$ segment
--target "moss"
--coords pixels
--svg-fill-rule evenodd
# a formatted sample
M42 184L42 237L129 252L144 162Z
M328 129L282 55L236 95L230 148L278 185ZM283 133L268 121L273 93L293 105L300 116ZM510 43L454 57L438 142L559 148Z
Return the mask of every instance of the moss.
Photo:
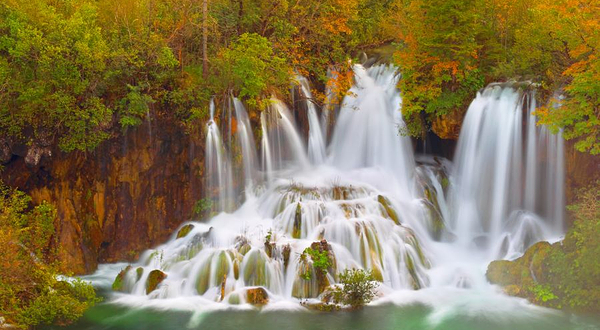
M233 305L238 305L242 302L241 301L240 297L238 293L231 293L228 298L227 303Z
M579 193L579 202L568 208L575 219L574 225L569 231L562 242L555 243L551 245L546 242L539 242L530 247L521 258L511 261L500 260L492 262L489 266L486 274L489 281L502 286L507 294L526 298L535 303L544 306L588 313L600 313L600 258L600 243L598 239L600 235L600 182L596 182L586 189Z
M378 201L382 206L385 212L384 215L385 216L394 221L397 225L401 225L398 215L391 205L390 201L385 197L381 195L378 195Z
M144 270L142 267L138 267L136 270L136 282L140 280L143 274Z
M245 256L245 267L243 272L245 285L250 286L268 286L269 282L267 271L267 260L268 258L262 250L254 249Z
M185 237L193 230L194 226L195 225L190 224L186 224L188 225L183 226L178 232L176 237L177 239Z
M211 266L210 262L206 262L203 266L201 266L198 276L196 284L196 288L197 292L201 295L205 293L208 289L211 270Z
M146 293L148 294L155 290L159 285L167 276L165 273L159 270L155 269L156 270L153 270L149 273L148 278L146 282Z
M117 291L123 292L124 290L124 283L125 277L127 273L132 268L129 264L126 268L122 269L116 277L112 285L112 290Z

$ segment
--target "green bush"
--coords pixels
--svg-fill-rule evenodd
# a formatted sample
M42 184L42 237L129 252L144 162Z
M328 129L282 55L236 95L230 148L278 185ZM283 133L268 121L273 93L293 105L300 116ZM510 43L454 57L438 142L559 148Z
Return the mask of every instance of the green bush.
M54 324L63 325L71 323L78 318L90 307L98 301L91 285L78 279L66 281L58 277L59 265L56 261L57 247L55 228L56 211L52 205L44 202L37 206L31 207L31 198L22 192L5 186L0 181L0 242L3 252L0 262L0 313L8 323L24 328L45 324Z
M348 305L354 308L359 308L371 302L375 296L375 289L380 285L376 282L371 269L367 271L359 269L347 269L338 275L340 284L343 286L334 292L334 301L339 304Z

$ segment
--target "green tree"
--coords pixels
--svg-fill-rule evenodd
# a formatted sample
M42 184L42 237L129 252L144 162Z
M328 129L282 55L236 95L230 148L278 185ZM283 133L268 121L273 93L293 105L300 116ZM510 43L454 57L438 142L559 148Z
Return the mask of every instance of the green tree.
M55 226L56 220L56 210L46 202L34 207L30 206L31 198L22 192L7 187L0 183L0 244L5 252L0 260L0 314L10 323L25 328L45 324L67 324L79 318L85 310L97 302L94 289L89 284L77 279L67 280L58 277L58 265L55 260L57 249Z

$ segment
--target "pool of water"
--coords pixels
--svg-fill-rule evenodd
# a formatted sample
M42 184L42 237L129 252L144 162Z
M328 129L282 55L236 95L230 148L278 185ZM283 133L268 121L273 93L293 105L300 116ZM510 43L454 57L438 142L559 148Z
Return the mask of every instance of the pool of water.
M135 308L103 303L91 309L76 323L68 327L50 327L46 329L100 330L115 329L198 329L207 330L211 329L270 330L297 329L315 330L320 329L336 330L359 329L450 329L462 330L479 329L491 330L498 329L543 329L547 330L582 329L600 329L600 317L575 315L547 309L525 315L499 315L495 313L485 313L477 314L461 312L442 313L424 305L418 304L399 306L394 305L370 306L361 310L349 312L345 311L328 313L305 311L273 310L262 311L252 310L235 310L201 311L196 312L184 311L161 310L146 308Z

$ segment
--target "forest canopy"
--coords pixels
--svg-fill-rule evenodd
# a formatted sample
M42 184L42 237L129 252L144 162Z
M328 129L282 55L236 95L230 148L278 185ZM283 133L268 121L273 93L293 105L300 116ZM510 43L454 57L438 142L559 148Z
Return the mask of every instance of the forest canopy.
M298 72L306 76L322 91L326 85L342 96L349 86L349 60L356 62L361 53L388 44L394 45L394 61L402 74L399 87L403 94L403 112L411 135L420 136L442 118L462 115L478 90L491 81L526 80L539 85L545 99L556 98L561 107L544 107L539 110L541 121L556 131L563 129L565 138L577 140L578 150L599 154L598 129L600 122L600 62L598 58L600 4L595 0L519 0L509 1L487 0L305 0L291 1L269 0L8 0L0 3L0 127L5 139L57 143L63 151L89 151L121 130L138 125L149 116L170 116L188 125L206 118L210 98L222 99L231 93L241 98L255 111L261 111L272 94L286 96L290 83ZM323 93L317 93L317 100L324 102Z

